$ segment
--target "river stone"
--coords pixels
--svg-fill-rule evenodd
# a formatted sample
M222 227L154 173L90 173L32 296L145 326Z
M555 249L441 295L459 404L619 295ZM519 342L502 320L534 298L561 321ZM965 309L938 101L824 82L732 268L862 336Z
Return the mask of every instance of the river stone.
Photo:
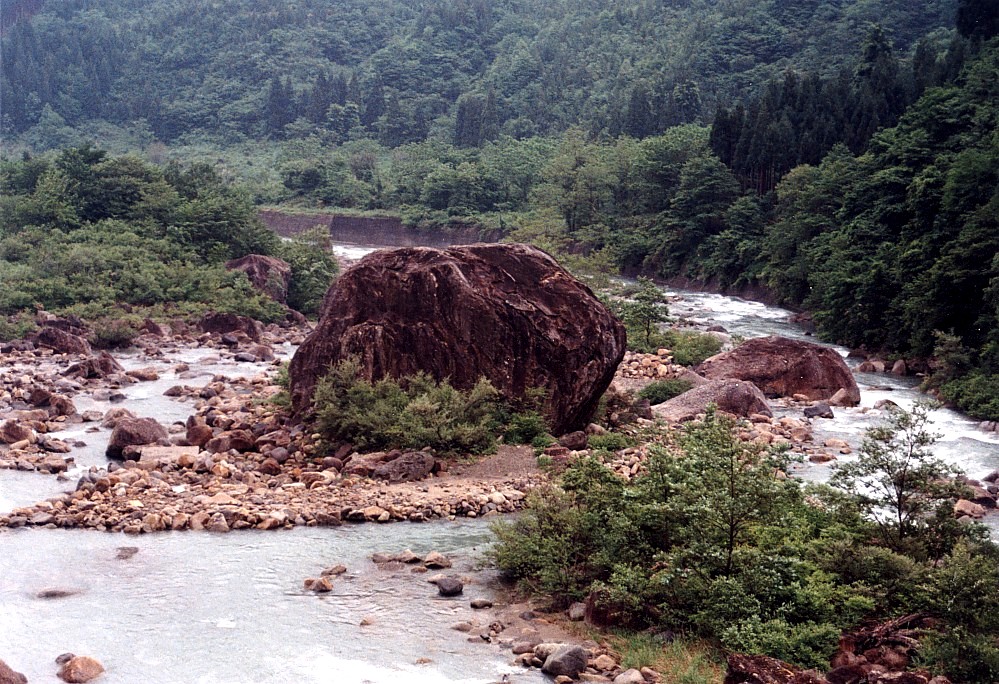
M425 566L430 569L441 569L450 568L452 564L448 558L439 552L431 550L423 560Z
M714 380L693 388L667 401L652 407L653 414L670 422L682 422L693 420L697 415L705 412L709 404L714 404L719 410L741 417L747 417L755 413L772 418L772 413L763 394L753 383L731 379Z
M790 397L801 393L812 400L828 400L841 389L845 390L844 405L857 405L860 400L860 392L852 373L840 355L833 349L812 343L776 336L748 340L734 349L708 358L695 370L708 379L732 378L753 382L765 395Z
M645 684L645 679L640 670L632 668L623 672L613 679L613 684Z
M379 464L371 473L372 477L386 480L392 483L418 481L428 477L431 473L435 463L435 458L430 454L422 451L416 452L405 453L390 461Z
M803 412L806 418L814 418L833 419L834 417L834 413L828 403L821 402L813 406L806 407Z
M291 268L287 261L274 257L256 254L252 254L226 262L226 270L243 272L249 280L253 287L278 302L285 303L291 278Z
M93 658L86 656L77 656L64 663L59 671L58 676L66 682L73 683L83 683L88 682L96 678L105 671L101 663Z
M575 678L586 669L589 658L589 652L580 645L561 644L546 658L542 667L543 672L553 677L564 676Z
M106 451L106 457L114 459L122 459L125 447L143 445L155 443L159 440L168 438L168 434L165 428L152 418L124 418L117 423L112 432Z
M318 327L297 350L289 366L294 410L300 415L308 409L314 387L331 365L353 356L360 360L365 379L398 378L424 371L437 380L447 379L459 389L468 390L484 376L508 399L519 399L532 387L547 389L546 411L555 435L585 428L625 351L625 328L589 290L542 251L523 244L477 244L446 249L408 248L375 251L344 272L327 293Z
M493 607L493 602L487 599L478 598L480 599L473 599L470 603L470 607L477 610L486 609Z
M459 578L448 576L437 580L436 584L438 588L439 595L446 597L450 597L460 595L463 591L463 584Z
M26 676L13 670L2 660L0 660L0 684L26 684L27 680Z

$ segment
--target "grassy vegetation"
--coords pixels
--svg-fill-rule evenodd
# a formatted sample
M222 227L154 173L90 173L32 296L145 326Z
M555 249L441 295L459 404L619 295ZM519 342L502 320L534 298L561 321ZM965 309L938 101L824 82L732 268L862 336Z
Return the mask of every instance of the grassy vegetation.
M638 396L648 400L650 404L655 405L669 400L687 391L694 386L691 382L679 378L671 379L652 382L638 392Z

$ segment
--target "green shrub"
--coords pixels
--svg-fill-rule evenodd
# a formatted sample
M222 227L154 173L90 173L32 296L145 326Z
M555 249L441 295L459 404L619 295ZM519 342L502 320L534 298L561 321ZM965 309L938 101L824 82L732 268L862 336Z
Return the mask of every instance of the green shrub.
M768 655L805 668L827 669L831 658L837 647L841 629L834 624L810 622L791 624L782 619L763 621L756 617L745 620L722 631L722 642L728 648L742 653Z
M37 325L26 315L20 315L8 317L0 316L0 341L7 341L21 339L36 329Z
M499 425L499 395L495 388L484 379L468 392L459 391L446 382L437 383L424 373L399 380L385 379L373 383L360 377L360 365L354 358L331 367L330 371L317 385L313 399L318 430L329 441L348 442L362 449L411 448L431 447L443 454L482 454L493 450Z
M591 449L612 452L618 451L634 445L634 440L626 435L620 433L608 432L608 433L597 435L591 435L588 440L588 445Z
M657 381L649 384L638 392L638 396L648 400L650 404L654 405L659 404L675 397L691 389L694 385L690 382L679 378Z
M533 444L537 438L548 435L548 426L540 412L532 410L519 412L512 415L508 421L504 435L504 441L509 444Z
M92 324L93 331L90 337L91 344L98 349L116 349L129 347L139 334L139 330L132 322L122 319L101 319Z
M941 396L946 400L953 403L962 410L979 419L992 421L999 420L999 375L989 374L982 372L975 372L963 377L949 381L942 385L940 389Z
M665 346L670 349L675 363L686 366L694 366L699 364L709 357L715 355L721 350L722 342L716 337L710 334L689 330L680 330L672 329L665 332Z

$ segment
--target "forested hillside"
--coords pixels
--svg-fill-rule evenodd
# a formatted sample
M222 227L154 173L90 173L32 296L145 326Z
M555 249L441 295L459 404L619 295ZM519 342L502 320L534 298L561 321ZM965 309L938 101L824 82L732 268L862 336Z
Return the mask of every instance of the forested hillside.
M2 57L3 131L7 137L34 130L33 145L60 144L63 126L110 125L169 143L195 135L230 143L257 138L296 138L318 133L337 141L368 136L390 147L438 134L466 147L506 134L516 137L553 134L577 124L594 133L643 137L680 123L711 120L717 105L730 105L756 93L761 83L789 68L830 76L851 65L872 22L883 26L898 53L906 56L926 33L953 25L956 0L824 0L676 0L586 0L579 2L528 0L304 0L293 4L243 0L193 0L181 3L158 0L51 0L32 18L37 4L19 0L6 12Z

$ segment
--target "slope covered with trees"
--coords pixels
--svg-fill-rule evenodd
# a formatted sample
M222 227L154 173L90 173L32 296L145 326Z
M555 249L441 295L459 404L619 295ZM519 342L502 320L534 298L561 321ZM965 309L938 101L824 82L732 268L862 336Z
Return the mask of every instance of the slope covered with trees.
M43 144L62 129L102 121L170 143L186 136L209 136L228 142L266 137L279 139L320 133L336 141L367 136L391 147L441 133L460 146L474 146L504 133L517 137L555 133L577 124L591 131L645 137L673 125L711 117L716 107L753 94L760 83L790 67L831 75L852 61L869 23L881 23L900 52L907 53L925 33L953 24L955 0L909 1L836 0L799 2L731 0L542 2L538 0L374 0L306 0L292 4L243 0L176 2L127 0L62 0L46 2L39 13L11 14L2 45L3 131L8 135L35 130L29 140Z

